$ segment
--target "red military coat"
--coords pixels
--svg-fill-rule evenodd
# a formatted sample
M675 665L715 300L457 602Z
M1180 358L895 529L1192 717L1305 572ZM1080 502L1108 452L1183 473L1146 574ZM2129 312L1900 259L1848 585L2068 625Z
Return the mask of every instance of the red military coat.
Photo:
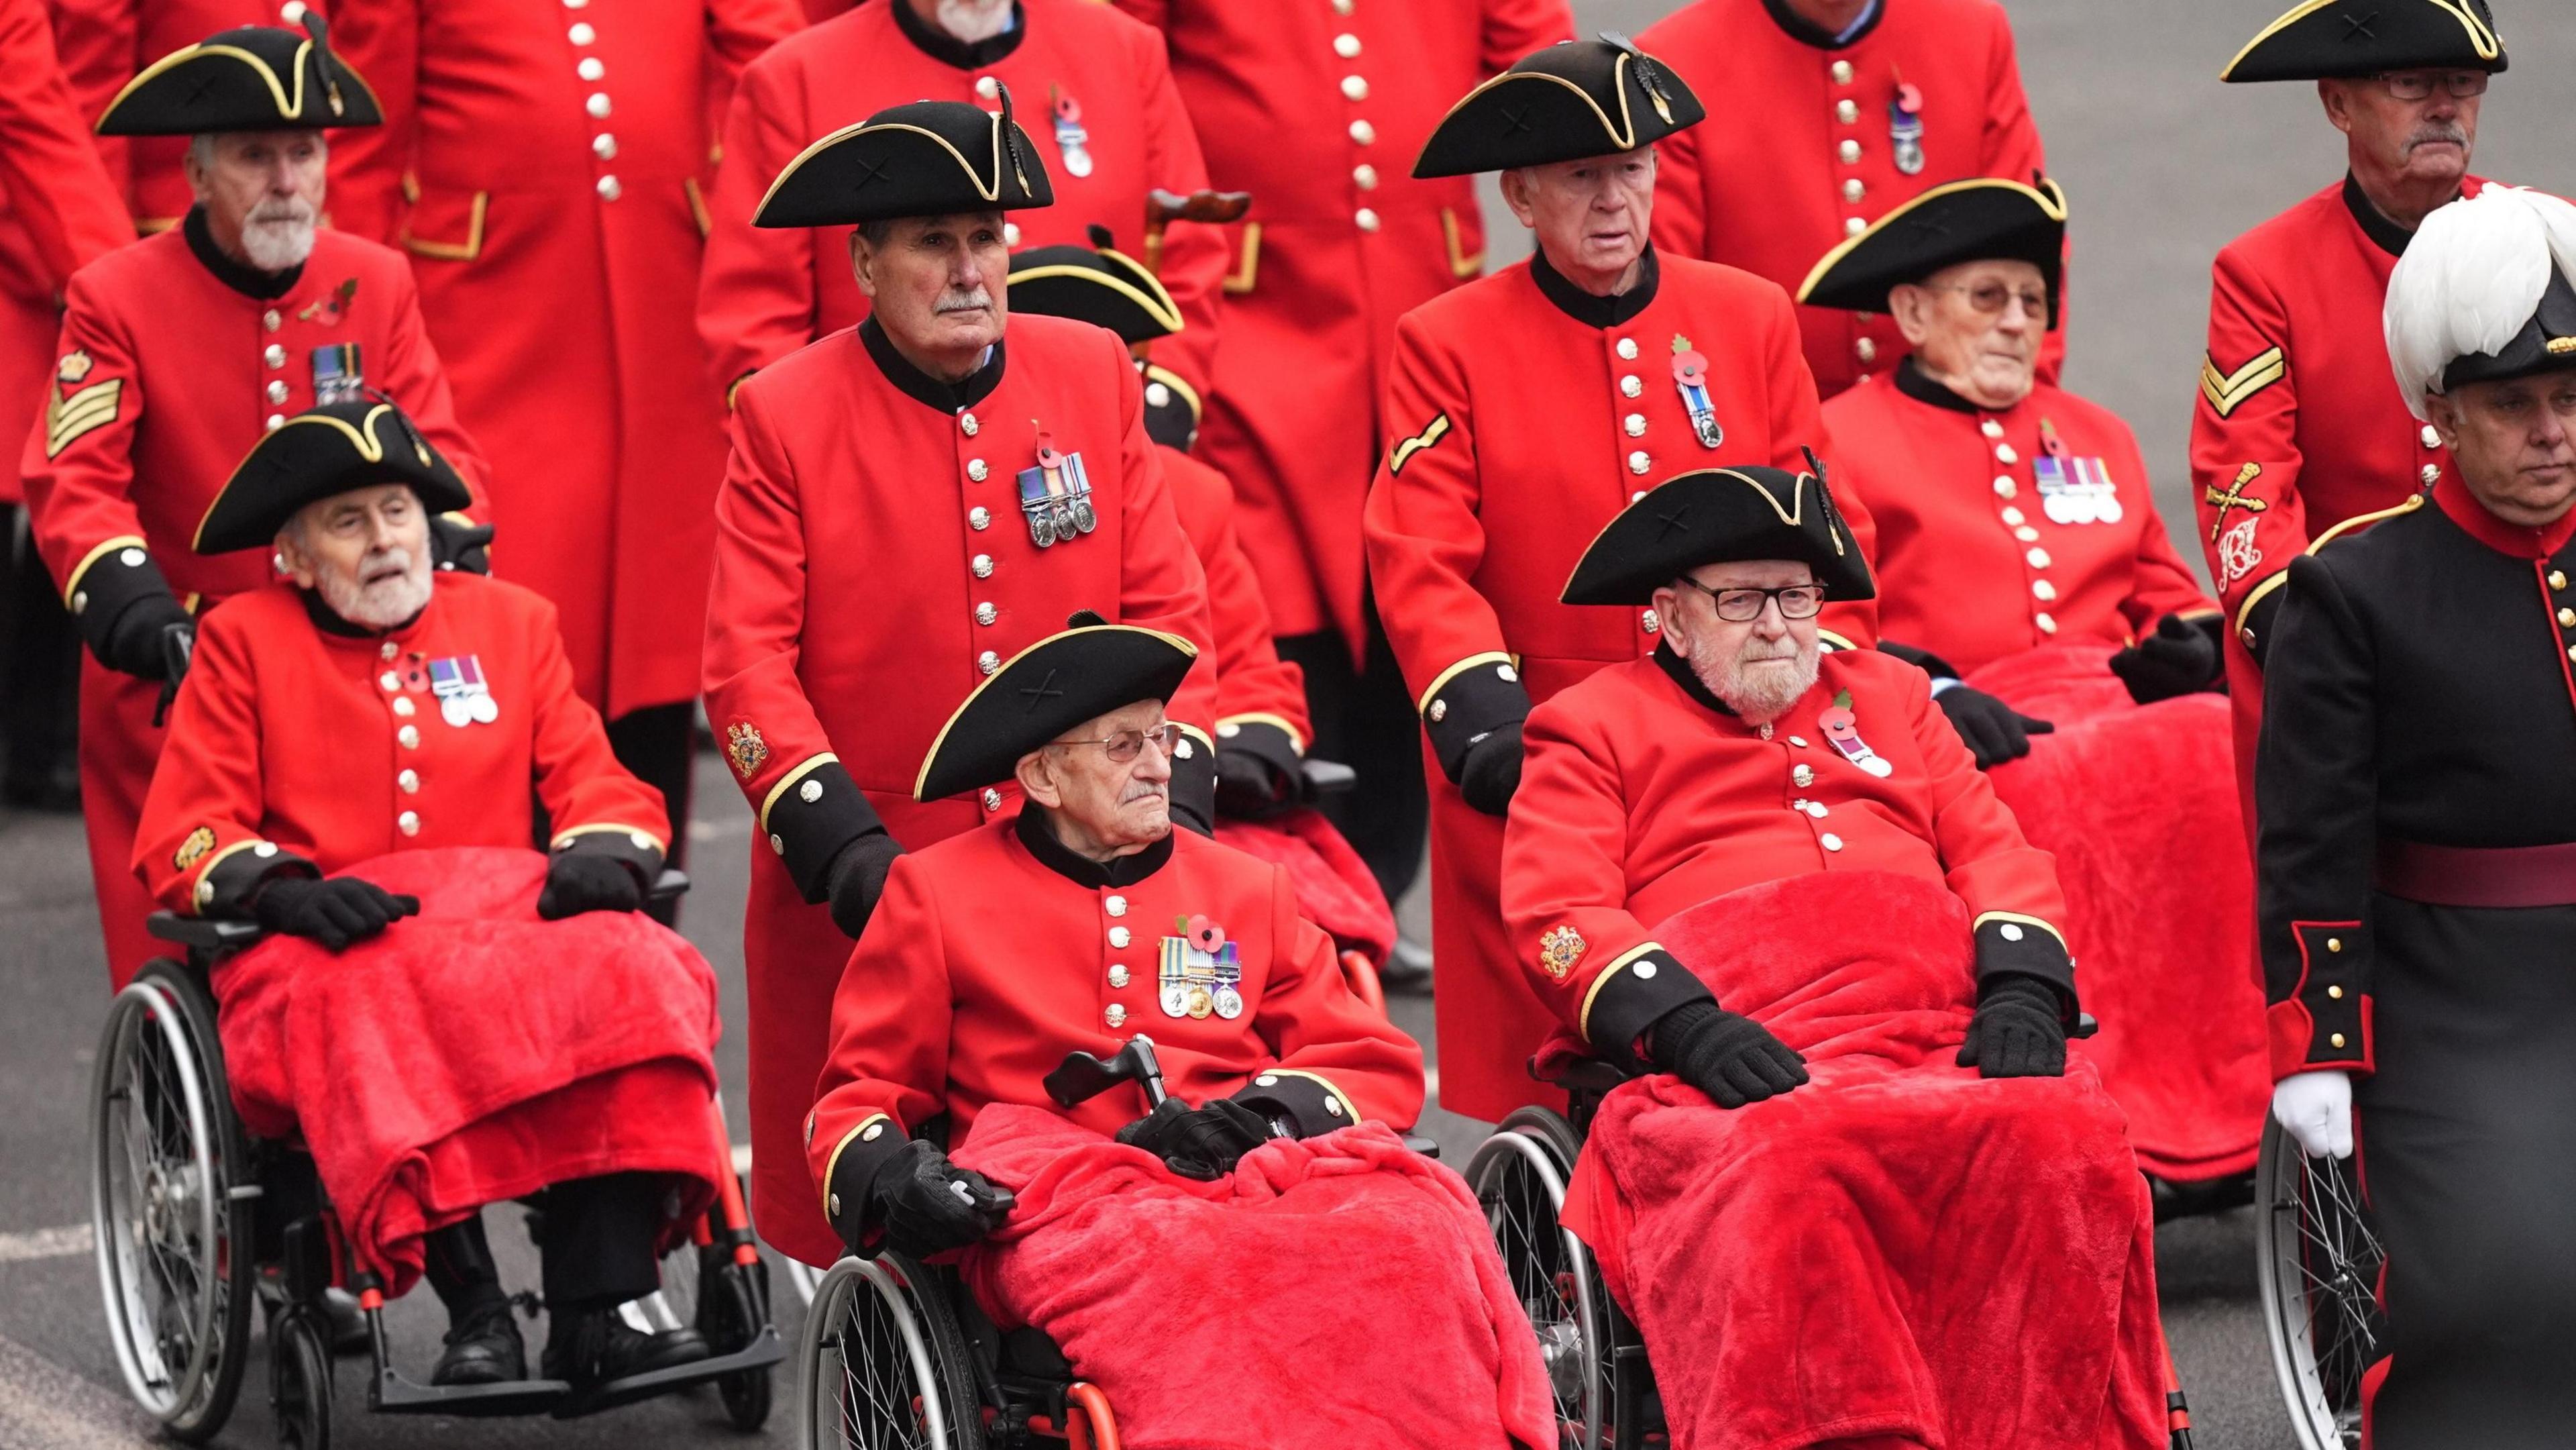
M1012 246L1092 245L1087 228L1105 226L1119 250L1144 256L1146 197L1156 188L1184 194L1207 187L1207 174L1157 36L1104 6L1080 0L1022 0L1023 27L984 49L1006 51L996 59L961 65L926 52L897 18L903 0L871 0L797 35L745 70L729 112L705 269L697 295L697 324L725 386L868 313L848 260L850 227L762 231L751 220L772 182L807 146L890 105L926 99L966 102L998 111L998 86L1005 86L1053 186L1054 206L1012 214L1004 231ZM1185 331L1155 348L1154 357L1204 396L1215 341L1216 291L1225 266L1221 239L1211 227L1174 222L1164 240L1159 273L1185 320ZM1086 171L1078 174L1066 147L1077 128Z
M1721 707L1669 652L1602 671L1535 710L1527 723L1525 773L1512 805L1503 866L1503 906L1522 985L1597 1047L1618 1056L1664 1011L1708 992L1652 939L1652 926L1713 897L1792 875L1862 871L1895 872L1945 884L1973 913L1981 969L2009 967L2073 984L2060 926L2065 911L2051 856L2029 845L1938 707L1921 670L1875 650L1827 653L1816 686L1772 725L1755 728ZM1521 1063L1539 1043L1535 1037L1491 1040L1485 1052Z
M1641 33L1639 47L1673 67L1712 107L1711 120L1661 141L1654 240L1671 252L1744 267L1796 293L1819 259L1846 239L1922 192L1948 182L1993 175L2027 183L2043 166L2041 143L2024 94L2006 12L1995 0L1882 0L1876 20L1858 37L1837 46L1781 12L1776 0L1698 0ZM1805 306L1798 312L1809 365L1824 398L1894 364L1909 349L1897 327L1885 316ZM1896 129L1919 122L1917 170L1905 172ZM2043 379L2054 382L2064 351L2063 332L2048 337L2041 362ZM1907 86L1920 103L1902 123L1895 106Z
M831 1056L816 1086L804 1152L836 1226L863 1226L866 1181L914 1128L946 1111L949 1143L962 1141L983 1107L998 1103L1053 1108L1041 1082L1072 1050L1109 1058L1136 1032L1151 1035L1169 1094L1194 1105L1230 1095L1296 1124L1302 1137L1367 1119L1409 1128L1425 1100L1420 1048L1348 989L1329 937L1298 914L1295 891L1283 870L1183 830L1139 854L1103 866L1065 850L1037 821L997 821L896 861L883 900L843 973L831 1010ZM1238 976L1231 1005L1220 985L1211 1009L1192 1016L1185 932L1196 917L1218 927ZM1121 1085L1060 1114L1106 1135L1146 1113L1141 1090ZM837 1254L835 1243L783 1248L807 1258Z
M448 358L460 410L504 483L495 498L495 572L535 588L558 605L578 688L609 715L693 699L715 488L723 470L723 416L688 311L703 251L713 115L738 68L802 23L792 0L642 0L576 9L488 0L334 0L333 45L373 85L389 124L334 133L332 213L336 225L409 250L430 328Z
M1215 187L1252 193L1248 217L1227 229L1225 338L1197 449L1236 485L1246 541L1280 635L1339 628L1357 657L1365 637L1360 617L1365 559L1358 525L1368 481L1385 441L1378 417L1398 317L1484 270L1484 228L1470 177L1413 180L1411 164L1433 129L1460 97L1526 54L1574 35L1566 0L1379 0L1248 5L1217 0L1115 0L1119 7L1162 30Z
M1164 448L1160 453L1176 514L1199 560L1206 580L1216 657L1216 736L1231 745L1259 740L1285 749L1287 769L1303 754L1313 734L1299 667L1278 657L1260 581L1242 543L1231 486L1224 476L1188 454Z
M87 121L94 123L124 86L147 66L223 30L254 25L291 26L282 0L50 0L59 55ZM176 226L194 202L181 165L190 141L187 137L98 137L99 151L122 190L138 229L149 234Z
M1172 511L1159 460L1141 425L1141 380L1113 335L1085 323L1026 315L1012 320L1000 356L961 394L947 394L893 355L872 326L834 334L758 374L736 394L732 455L717 505L718 534L703 668L709 718L758 820L746 921L755 1209L769 1241L809 1257L830 1253L794 1138L825 1056L831 996L849 945L821 904L831 857L880 818L898 842L915 850L1002 814L1011 796L998 789L916 804L910 797L925 757L954 708L1003 661L1062 628L1076 609L1181 635L1205 648L1211 637L1202 573ZM1097 530L1039 549L1021 515L1016 474L1035 467L1039 433L1085 464ZM1209 669L1194 669L1171 711L1206 738L1215 698Z
M110 253L72 278L47 407L26 445L22 463L35 542L73 613L116 608L166 584L185 601L216 600L272 582L271 562L257 551L202 557L190 551L197 527L222 485L267 429L314 404L313 355L326 346L355 343L367 383L387 393L483 498L482 458L457 422L448 383L422 322L410 272L399 253L324 228L292 286L272 300L237 291L193 252L188 229L181 226ZM141 925L150 908L130 870L135 823L163 736L150 722L158 688L84 660L80 733L84 809L112 976L121 984L154 950Z
M2088 642L2118 649L2151 632L2165 614L2213 614L2216 608L2172 546L2149 491L2147 471L2129 427L2109 410L2043 382L2013 408L1988 413L1905 366L1829 400L1822 412L1836 442L1834 481L1840 500L1861 499L1875 525L1879 626L1885 637L1930 651L1964 673L2043 644Z
M2434 430L2414 419L2394 380L2381 319L2387 281L2409 236L2379 215L2347 177L2244 235L2221 251L2213 267L2208 346L2192 428L2192 490L2202 547L2232 626L2227 665L2246 829L2255 830L2252 769L2262 705L2262 678L2253 649L2265 648L2289 561L2351 519L2396 506L2449 471L2449 458ZM2488 183L2472 176L2462 190L2473 196Z
M411 624L385 634L335 632L318 625L301 590L283 583L238 596L206 614L135 842L134 867L163 906L185 913L246 916L253 887L279 870L308 866L324 874L398 850L459 846L527 846L533 837L532 797L544 804L556 849L602 849L634 862L648 879L666 853L670 827L659 796L615 761L598 714L577 695L551 604L519 586L464 573L436 573L432 602ZM447 710L433 688L432 665L453 660L476 664L493 708L489 719Z
M1777 286L1730 267L1665 257L1631 294L1615 300L1584 297L1539 260L1517 265L1423 305L1400 322L1385 408L1394 438L1368 499L1365 529L1376 596L1395 655L1425 719L1432 771L1435 959L1439 964L1444 1105L1492 1119L1524 1099L1522 1062L1484 1050L1543 1027L1544 1009L1519 986L1495 898L1503 822L1470 809L1448 777L1469 741L1604 666L1640 657L1657 642L1651 612L1560 605L1557 597L1583 551L1613 516L1657 482L1690 470L1737 463L1804 469L1804 446L1830 456L1788 298ZM1701 446L1675 379L1676 338L1706 357L1706 390L1722 435L1718 448ZM1826 625L1858 644L1874 642L1874 614L1865 603L1832 608ZM1857 548L1870 548L1868 517L1855 505L1846 512Z
M21 437L39 407L45 377L54 362L61 292L74 270L135 238L116 186L105 170L58 58L43 0L0 0L0 437ZM0 504L16 503L24 496L17 469L0 469Z

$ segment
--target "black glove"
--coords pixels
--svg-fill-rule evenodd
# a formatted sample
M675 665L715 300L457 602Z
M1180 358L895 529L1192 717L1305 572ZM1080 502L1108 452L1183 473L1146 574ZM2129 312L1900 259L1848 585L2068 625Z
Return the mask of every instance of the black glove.
M893 861L904 852L888 832L874 829L843 847L830 866L827 878L827 895L834 924L855 941L862 933L881 896Z
M1710 1097L1720 1108L1734 1109L1789 1091L1810 1080L1803 1057L1754 1020L1720 1007L1712 1000L1701 999L1678 1006L1657 1020L1649 1032L1651 1062Z
M1504 816L1520 781L1523 751L1523 724L1516 720L1471 745L1461 759L1457 783L1466 803L1473 809L1491 816Z
M1156 1154L1178 1176L1210 1182L1231 1172L1239 1158L1273 1136L1269 1123L1249 1107L1230 1099L1217 1099L1195 1110L1178 1098L1166 1098L1153 1112L1119 1129L1115 1141Z
M868 1185L874 1220L882 1228L884 1245L916 1258L925 1258L974 1243L1001 1227L1015 1203L1015 1196L973 1171L956 1166L940 1148L926 1141L912 1140L880 1166Z
M121 611L97 649L100 662L108 668L157 684L173 682L171 671L172 654L165 637L173 632L193 629L190 617L175 595L164 591L137 596Z
M1984 1078L2064 1076L2067 1038L2062 1005L2054 987L2038 979L2015 972L1990 977L1980 984L1979 1001L1957 1061L1960 1066L1978 1066Z
M1980 770L2029 754L2028 735L2053 733L2053 723L2022 715L1996 697L1961 684L1949 687L1934 698L1971 752Z
M553 857L536 909L541 919L552 921L590 911L634 912L642 907L645 891L634 870L612 855L567 851Z
M1280 815L1302 802L1302 777L1291 778L1283 774L1269 758L1256 752L1219 746L1215 754L1217 807L1222 817L1255 822Z
M2217 635L2218 615L2195 622L2170 613L2160 620L2155 633L2112 656L2109 668L2122 680L2135 702L2145 704L2214 688L2221 676L2221 652Z
M415 896L392 894L369 882L349 877L327 880L292 877L273 880L261 887L251 906L255 921L268 931L313 939L335 953L380 934L394 921L418 913L421 901Z
M488 548L494 537L492 525L476 525L454 515L432 515L429 521L429 551L433 569L488 575L491 569Z

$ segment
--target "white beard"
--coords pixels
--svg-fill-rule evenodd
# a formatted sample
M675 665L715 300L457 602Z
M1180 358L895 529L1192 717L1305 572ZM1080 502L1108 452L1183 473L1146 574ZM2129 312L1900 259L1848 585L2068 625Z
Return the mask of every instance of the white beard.
M277 274L299 266L309 257L314 243L316 223L312 208L298 201L289 215L264 215L256 212L243 225L240 242L243 254L253 269Z
M956 39L971 44L1000 35L1010 27L1013 16L1013 0L936 0L935 15L938 25Z
M433 586L426 554L415 561L406 550L396 549L368 556L357 573L317 572L314 585L326 606L345 621L363 628L380 631L392 630L416 616L428 604ZM362 584L365 574L388 563L400 565L403 573Z
M1761 657L1762 643L1749 638L1738 654L1722 657L1704 640L1694 640L1688 659L1695 674L1711 693L1749 721L1766 724L1785 713L1816 684L1821 648L1809 643L1787 657Z

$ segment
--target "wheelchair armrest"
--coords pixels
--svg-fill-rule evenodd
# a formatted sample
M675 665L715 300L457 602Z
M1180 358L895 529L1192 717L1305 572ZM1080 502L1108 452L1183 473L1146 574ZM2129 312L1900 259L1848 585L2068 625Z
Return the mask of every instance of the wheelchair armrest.
M1604 1059L1584 1058L1576 1061L1560 1072L1540 1079L1550 1085L1571 1093L1603 1094L1629 1080L1630 1074Z
M675 901L689 891L691 883L683 871L666 867L647 890L646 901L650 904L663 904Z
M2069 1038L2078 1040L2090 1038L2098 1033L2101 1024L2091 1013L2079 1012L2075 1024L2068 1034Z
M1340 762L1309 757L1301 762L1301 769L1306 788L1311 796L1320 797L1344 794L1356 785L1357 773L1353 768Z
M1409 1133L1402 1136L1405 1147L1421 1157L1437 1160L1440 1156L1439 1145L1436 1139L1418 1134Z
M237 950L257 942L266 932L255 923L247 921L183 917L168 911L156 911L147 918L147 931L153 937L205 953Z

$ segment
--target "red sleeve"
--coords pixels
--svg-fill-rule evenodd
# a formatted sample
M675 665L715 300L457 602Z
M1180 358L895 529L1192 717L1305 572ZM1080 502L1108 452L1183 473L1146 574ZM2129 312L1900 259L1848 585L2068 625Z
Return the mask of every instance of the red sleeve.
M88 568L113 549L144 546L143 526L129 496L133 472L130 448L147 400L123 319L106 301L94 272L83 272L70 281L57 356L74 362L48 376L45 409L26 444L22 464L32 534L47 569L67 601L80 593ZM77 379L64 381L61 371L80 369Z
M1121 380L1120 410L1124 420L1120 623L1163 631L1190 640L1202 654L1169 705L1169 718L1191 729L1211 753L1217 709L1217 650L1211 622L1206 579L1186 533L1182 529L1165 482L1158 448L1144 433L1140 379L1114 338L1101 334L1101 345L1112 357Z
M403 211L402 180L411 163L418 112L419 54L417 0L333 0L328 7L332 48L363 77L385 115L381 126L343 128L331 134L327 211L333 227L390 245L396 244Z
M2028 184L2045 172L2044 152L2018 69L2016 48L2007 13L2000 4L1989 7L1994 29L1989 51L1989 108L1983 136L1983 174ZM2040 382L2057 385L2065 358L2072 234L2062 250L2057 325L2045 335L2036 370Z
M1167 25L1169 19L1170 5L1169 0L1108 0L1115 8L1146 24L1160 29Z
M1481 33L1481 72L1489 78L1540 48L1574 38L1573 16L1566 0L1485 0Z
M312 863L261 838L266 813L261 761L263 737L259 681L242 612L217 609L205 616L189 671L173 704L168 733L140 815L134 845L133 867L162 906L184 915L246 918L257 887L274 874L319 874Z
M1968 907L1980 928L1992 919L2036 924L2063 943L2064 902L2054 871L2053 856L2028 844L2010 810L2003 805L1945 714L1932 701L1929 676L1910 668L1898 673L1911 726L1927 773L1925 791L1932 815L1933 843L1944 864L1946 884Z
M1660 250L1685 257L1706 258L1705 195L1703 173L1694 132L1686 129L1656 142L1656 193L1650 231L1651 242Z
M131 221L93 141L55 50L52 32L41 0L0 0L0 191L5 191L9 211L24 225L44 267L50 288L59 292L74 271L100 255L135 239Z
M2192 426L2192 490L2198 534L2222 603L2239 632L2246 627L2254 608L2287 577L2281 572L2310 542L2299 485L2303 460L2296 441L2299 401L2285 355L2291 338L2288 313L2259 270L2233 246L2219 254L2213 270L2207 349Z
M397 263L400 293L395 312L382 376L382 389L402 407L427 439L454 467L473 493L476 508L489 507L492 483L487 463L457 417L450 383L429 335L421 309L417 282L408 265ZM496 538L495 547L508 548L509 540Z
M1365 1005L1351 992L1330 937L1299 914L1294 889L1286 873L1273 867L1271 939L1276 945L1264 993L1253 1014L1252 1029L1273 1054L1272 1066L1250 1075L1236 1098L1292 1116L1304 1137L1357 1121L1381 1121L1401 1132L1419 1120L1426 1089L1421 1048L1381 1013ZM1337 1094L1354 1113L1334 1114L1330 1099Z
M787 65L754 65L744 70L729 106L723 145L724 159L717 169L709 205L710 221L696 304L697 324L716 375L730 402L739 380L812 341L817 323L813 278L817 231L809 229L766 230L753 227L752 218L771 181L814 139L802 133L803 108L794 70Z
M1202 398L1213 394L1213 364L1218 341L1218 302L1231 255L1225 234L1218 226L1176 221L1167 227L1161 242L1158 275L1180 311L1184 330L1153 348L1154 362L1171 370ZM1144 95L1147 163L1151 184L1182 195L1208 188L1209 179L1201 147L1172 76L1160 31L1140 37L1138 79Z
M1825 466L1830 489L1835 478L1835 453L1804 351L1794 308L1785 292L1774 286L1765 343L1772 398L1771 436L1775 441L1771 465L1796 473L1808 471L1807 451L1812 450ZM1873 600L1829 601L1818 626L1836 648L1868 649L1876 646L1878 609ZM1875 568L1875 524L1859 489L1834 491L1834 501L1850 534L1849 545Z
M1507 645L1497 614L1470 581L1482 560L1485 543L1471 395L1444 339L1434 337L1418 311L1398 320L1383 412L1390 443L1365 502L1363 524L1370 576L1400 669L1417 698L1428 696L1444 677L1463 664L1507 654Z
M940 915L919 857L903 855L891 867L882 898L841 974L831 1016L829 1056L815 1088L815 1102L805 1136L810 1170L835 1228L864 1221L864 1205L854 1201L878 1162L902 1147L910 1132L943 1109L946 1091L953 1007ZM844 1202L831 1202L837 1178Z
M706 15L708 41L716 66L720 91L729 92L743 68L778 41L802 28L807 22L803 10L792 0L707 0Z
M671 819L659 792L630 773L615 757L597 711L578 694L563 644L556 606L541 599L534 601L525 643L532 660L530 677L536 702L532 747L535 789L546 810L556 851L593 844L637 863L639 870L652 873L669 854Z

